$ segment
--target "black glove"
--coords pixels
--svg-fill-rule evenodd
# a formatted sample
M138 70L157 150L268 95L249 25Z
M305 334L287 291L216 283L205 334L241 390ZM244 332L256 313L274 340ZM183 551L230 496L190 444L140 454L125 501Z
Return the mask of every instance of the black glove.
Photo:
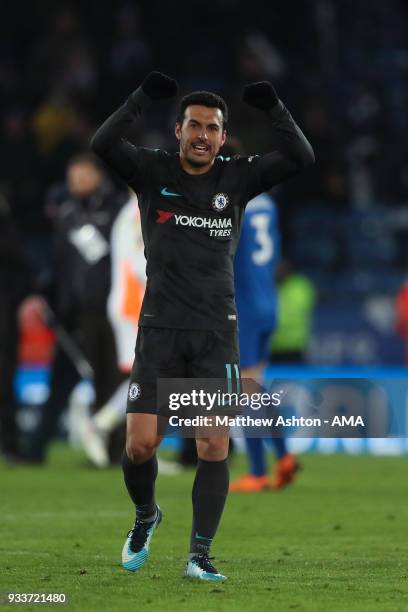
M243 97L243 101L249 105L262 110L268 110L274 107L278 103L279 99L275 90L275 89L271 83L267 81L261 81L244 86Z
M170 77L154 70L145 78L141 86L144 93L153 100L157 100L170 98L176 95L178 90L178 86L176 81Z

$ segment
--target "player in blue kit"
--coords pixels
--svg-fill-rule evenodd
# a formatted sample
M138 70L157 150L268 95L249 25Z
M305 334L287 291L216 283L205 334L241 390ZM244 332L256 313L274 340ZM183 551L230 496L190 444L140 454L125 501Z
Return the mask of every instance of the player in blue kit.
M249 202L246 208L241 236L234 264L236 299L239 321L239 337L242 377L261 381L262 372L268 353L268 340L276 325L277 311L277 297L275 283L275 270L280 254L280 237L276 206L270 195L264 192ZM271 437L278 459L275 476L271 479L267 473L263 440L259 438L247 437L246 442L251 473L244 475L230 485L230 492L255 492L271 489L280 489L291 481L298 467L296 460L287 450L285 439L280 437Z

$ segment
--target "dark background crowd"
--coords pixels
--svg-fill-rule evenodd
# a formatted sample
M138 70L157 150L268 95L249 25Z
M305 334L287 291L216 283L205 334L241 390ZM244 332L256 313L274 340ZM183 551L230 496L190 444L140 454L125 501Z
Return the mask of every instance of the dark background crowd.
M408 112L408 5L401 0L289 0L283 3L230 0L179 2L138 1L35 2L21 1L2 3L0 19L0 192L12 213L36 287L46 286L52 273L50 186L64 178L67 162L75 154L86 149L96 127L134 89L151 69L158 69L177 78L182 94L195 89L211 89L224 96L231 109L230 132L242 141L247 153L262 153L274 147L264 119L241 102L242 85L252 81L270 79L312 143L318 160L315 166L277 191L285 254L311 278L319 293L319 307L328 307L317 321L326 323L328 332L346 329L352 319L360 329L366 324L354 314L360 306L379 332L390 326L390 302L403 282L408 262L408 213L406 206L408 187ZM176 142L172 132L176 111L175 101L148 114L137 137L143 145L176 149ZM314 361L337 360L340 344L329 337L327 351L324 342L315 343ZM379 361L382 356L365 337L359 355L340 356L338 361Z

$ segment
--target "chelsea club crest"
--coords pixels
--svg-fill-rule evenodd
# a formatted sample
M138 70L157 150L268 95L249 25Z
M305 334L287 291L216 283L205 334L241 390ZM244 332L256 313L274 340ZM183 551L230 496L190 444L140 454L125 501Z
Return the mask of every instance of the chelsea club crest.
M214 196L212 200L212 207L215 211L219 212L223 211L227 207L229 203L229 199L226 193L219 193L215 195Z
M135 401L136 400L140 397L141 393L141 388L139 384L137 383L132 383L129 389L128 396L131 401Z

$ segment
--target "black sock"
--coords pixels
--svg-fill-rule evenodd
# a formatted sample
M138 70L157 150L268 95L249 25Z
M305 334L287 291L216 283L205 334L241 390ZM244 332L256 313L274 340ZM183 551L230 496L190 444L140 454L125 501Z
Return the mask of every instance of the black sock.
M220 461L207 461L200 458L198 461L196 475L192 491L193 513L193 524L191 538L190 554L206 552L208 553L211 545L212 540L217 530L224 507L228 491L229 481L229 472L227 459Z
M156 455L144 463L138 464L132 463L126 453L124 453L122 464L125 483L129 494L136 507L136 515L137 519L147 522L153 521L156 516L155 487L155 482L158 472L157 459Z

